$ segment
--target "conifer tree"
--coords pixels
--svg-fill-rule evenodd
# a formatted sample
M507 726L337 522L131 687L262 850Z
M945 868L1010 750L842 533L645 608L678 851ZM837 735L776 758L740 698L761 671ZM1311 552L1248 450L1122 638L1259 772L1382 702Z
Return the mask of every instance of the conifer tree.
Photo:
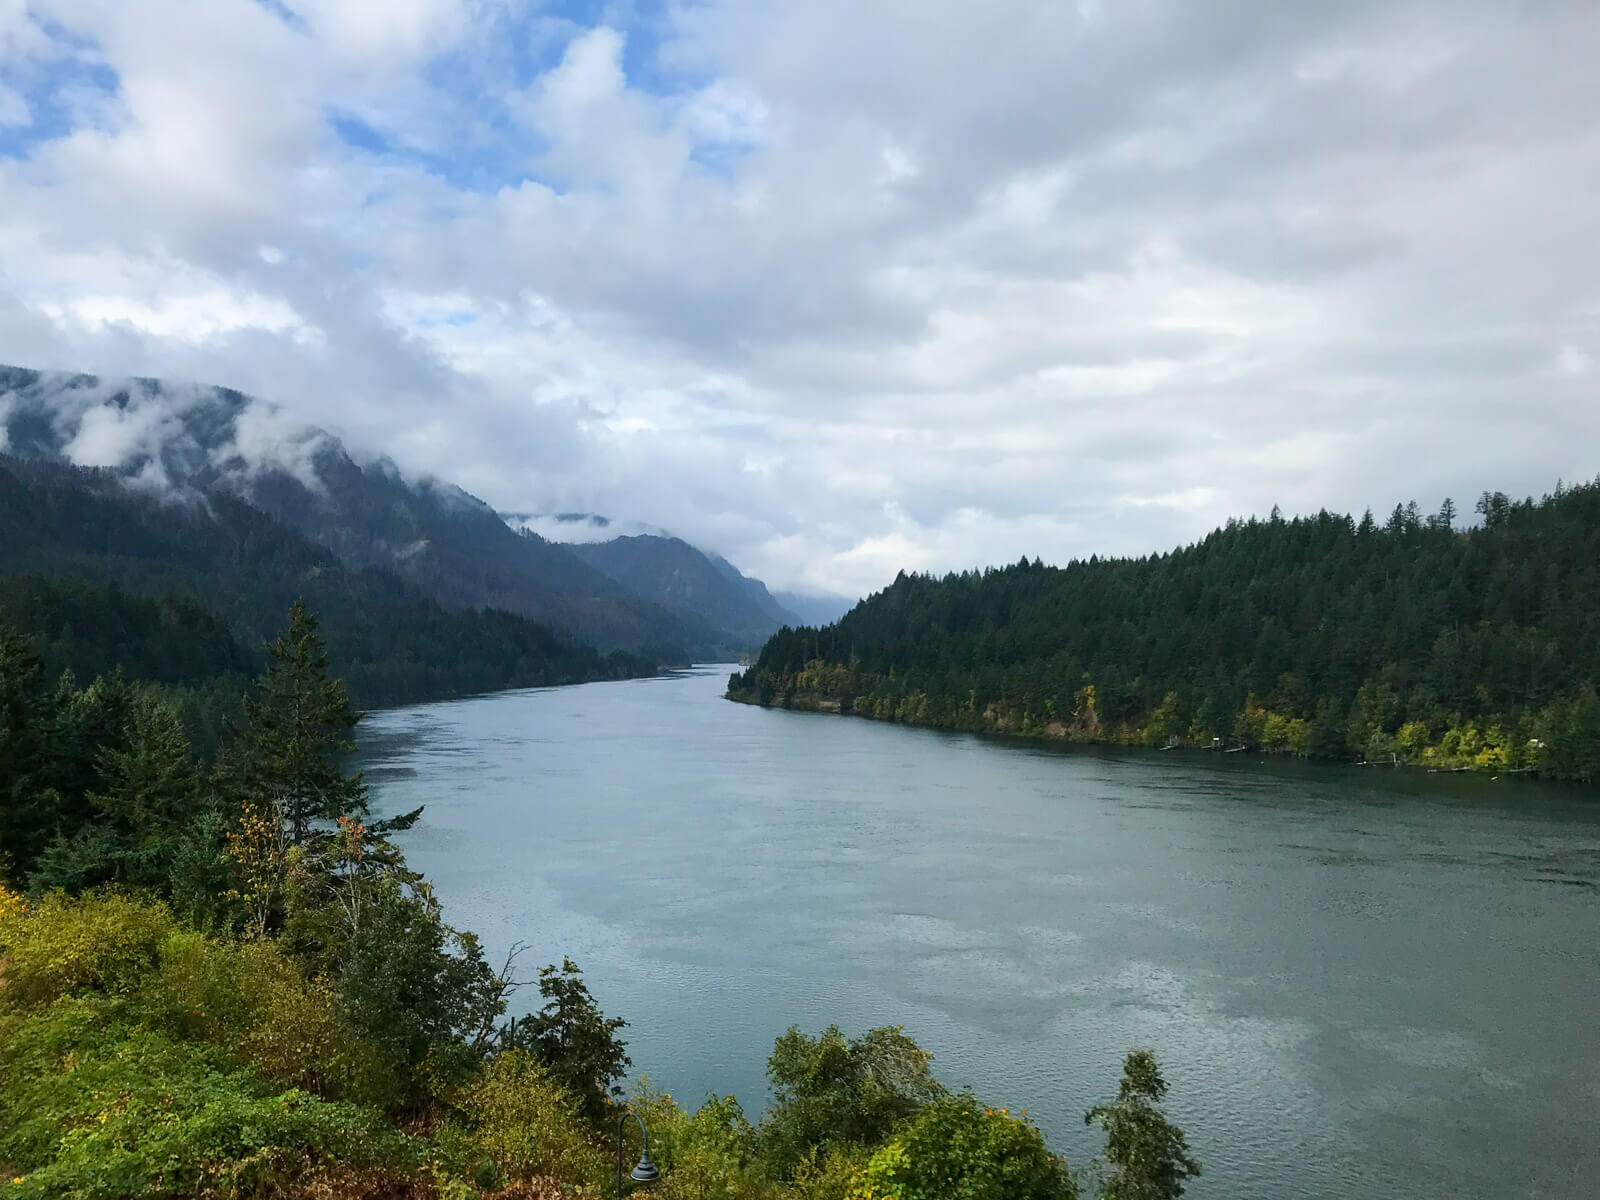
M328 828L343 815L364 820L369 810L368 791L360 772L346 775L340 759L355 750L349 736L358 719L342 681L329 675L327 653L314 616L300 600L290 611L290 627L271 643L267 672L244 702L244 725L229 729L235 740L218 766L222 783L258 811L276 812L284 823L292 845L301 846L328 837Z
M224 836L235 884L228 896L247 905L247 927L259 935L288 921L303 952L334 960L349 952L366 898L380 876L392 875L391 886L402 887L414 878L386 835L412 827L423 809L379 821L371 821L367 787L360 772L346 774L341 759L355 748L348 735L359 719L341 680L332 677L315 616L298 600L290 611L290 626L270 645L268 670L243 702L244 724L228 730L234 739L217 766L217 780L231 810ZM349 919L330 923L320 918L341 913Z
M107 882L165 890L178 843L188 832L201 808L200 777L179 716L169 704L149 692L133 691L129 695L123 726L116 741L101 748L96 759L97 783L88 794L88 818L67 832L60 833L41 856L32 884L75 890Z
M0 624L0 867L23 873L39 849L48 830L49 810L40 793L48 751L46 737L48 700L42 683L43 665L29 641Z
M176 709L148 693L138 694L125 727L125 746L104 750L101 763L102 787L89 796L97 812L127 836L128 846L124 860L118 866L119 874L129 883L159 882L165 860L170 856L169 840L191 819L198 807L201 782L188 739Z

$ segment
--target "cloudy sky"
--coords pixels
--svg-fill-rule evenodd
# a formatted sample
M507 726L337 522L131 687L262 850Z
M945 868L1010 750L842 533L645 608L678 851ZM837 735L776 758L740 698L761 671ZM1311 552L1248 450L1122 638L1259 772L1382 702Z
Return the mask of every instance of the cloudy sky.
M1593 2L1100 0L720 0L602 4L478 0L0 0L0 362L232 384L415 470L447 476L506 511L588 510L674 529L781 587L860 594L897 571L1166 549L1240 513L1470 503L1486 487L1524 494L1600 472L1600 12Z

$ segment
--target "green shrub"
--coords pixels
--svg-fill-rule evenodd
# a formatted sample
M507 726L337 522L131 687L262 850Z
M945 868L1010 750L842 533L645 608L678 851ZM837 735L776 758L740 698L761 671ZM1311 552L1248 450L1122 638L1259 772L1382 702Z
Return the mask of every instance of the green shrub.
M161 946L178 928L170 912L160 904L113 893L74 898L56 892L23 909L13 907L0 920L0 951L7 959L0 1006L16 1009L42 1004L81 988L112 992L128 989L154 966Z
M646 1077L637 1084L629 1106L645 1121L649 1129L652 1155L664 1174L663 1197L683 1197L695 1200L755 1200L772 1192L773 1186L757 1159L758 1137L735 1097L710 1095L692 1115L679 1108L670 1095L651 1088Z
M775 1177L788 1178L811 1151L823 1146L876 1146L887 1137L893 1127L923 1104L943 1094L943 1087L929 1075L930 1056L898 1027L875 1028L858 1038L848 1040L836 1026L813 1038L793 1027L777 1039L767 1065L775 1102L761 1123L762 1153Z
M248 1069L269 1083L299 1087L325 1097L376 1100L393 1090L393 1081L375 1048L342 1018L330 987L303 978L296 963L272 942L233 944L181 929L163 906L114 893L71 898L57 893L25 909L14 903L0 907L0 947L8 957L0 1010L33 1012L70 993L118 997L123 1020L141 1022L175 1039L214 1047L229 1066Z
M867 1171L872 1151L861 1146L839 1145L812 1149L797 1165L792 1174L792 1192L805 1200L859 1200L870 1196L867 1180Z
M243 1072L226 1070L205 1047L175 1042L158 1033L118 1022L116 1000L93 995L65 997L7 1025L0 1063L0 1157L24 1172L1 1193L20 1200L83 1200L142 1195L229 1196L242 1192L270 1193L288 1188L335 1163L347 1167L410 1168L417 1158L411 1144L371 1109L344 1102L327 1102L298 1089L278 1090Z
M160 949L158 967L147 977L135 998L141 1018L175 1037L210 1044L233 1063L272 1083L301 1088L324 1097L380 1102L393 1091L394 1081L375 1048L352 1029L339 1012L333 992L325 982L304 980L296 963L270 940L230 945L192 931L171 935Z
M553 1082L546 1070L526 1051L513 1049L484 1065L476 1082L457 1098L463 1121L440 1132L440 1150L453 1172L477 1178L484 1159L492 1160L500 1180L521 1183L544 1178L596 1187L602 1187L613 1171L611 1160L597 1148L579 1112L577 1100Z
M86 1046L105 1038L105 1030L116 1014L117 1003L101 995L62 997L31 1013L10 1013L0 1020L0 1160L21 1164L47 1161L61 1131L57 1122L76 1123L87 1119L96 1112L91 1075L74 1069ZM83 1089L74 1099L74 1088Z
M1047 1149L1039 1129L1029 1121L1011 1116L1006 1110L983 1107L972 1095L963 1093L930 1102L872 1157L866 1174L873 1195L898 1200L1074 1200L1077 1192L1064 1166Z

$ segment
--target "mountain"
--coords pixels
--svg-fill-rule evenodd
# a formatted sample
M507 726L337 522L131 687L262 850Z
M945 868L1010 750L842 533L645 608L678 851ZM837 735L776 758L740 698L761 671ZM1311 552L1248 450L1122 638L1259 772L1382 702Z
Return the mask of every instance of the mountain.
M937 578L904 574L827 628L782 631L767 643L754 667L729 681L732 699L847 712L917 724L1078 740L1226 747L1495 771L1528 770L1563 778L1600 779L1600 487L1599 481L1521 502L1488 492L1478 502L1481 526L1457 530L1453 503L1425 518L1414 504L1396 508L1385 524L1322 512L1312 517L1231 522L1196 545L1138 560L1089 559L1058 568L1036 562Z
M640 534L599 542L570 544L565 548L636 595L655 602L688 623L699 622L720 632L726 653L735 653L758 645L781 626L797 620L774 601L761 582L744 576L723 558L710 557L677 537Z
M554 540L638 596L661 605L691 625L710 626L719 636L722 653L745 652L781 626L802 623L797 611L774 597L762 581L745 575L723 556L703 551L664 531L640 522L619 522L602 515L585 512L501 514L509 526ZM846 611L850 603L828 599L805 603L811 613L827 613L830 620Z
M204 493L151 491L116 472L0 455L0 622L31 635L53 673L69 667L83 679L120 667L136 678L179 686L244 679L259 667L263 643L282 627L290 604L301 597L318 613L337 668L361 704L403 703L498 689L651 673L653 663L618 651L605 655L526 618L495 610L450 611L392 572L350 566L304 535L225 490Z
M796 613L782 605L770 592L762 581L745 575L721 555L712 554L707 556L714 568L736 589L770 619L781 625L791 625L799 623L800 619Z
M154 495L200 497L229 493L317 542L350 568L378 568L400 576L448 609L493 607L551 625L604 649L640 649L664 661L685 661L710 632L627 590L561 546L532 533L514 531L487 505L453 485L431 478L409 479L385 458L360 463L327 431L293 424L276 408L229 389L142 379L111 380L0 367L0 449L20 458L109 468L132 487Z

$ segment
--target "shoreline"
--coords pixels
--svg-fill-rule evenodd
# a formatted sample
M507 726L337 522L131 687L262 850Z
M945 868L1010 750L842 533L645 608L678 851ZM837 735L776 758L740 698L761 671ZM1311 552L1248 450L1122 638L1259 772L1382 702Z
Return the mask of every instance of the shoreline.
M792 692L782 701L764 703L754 695L724 691L723 700L765 709L850 717L876 723L957 734L968 734L997 741L1046 748L1093 747L1159 753L1176 750L1188 755L1215 756L1222 760L1236 753L1257 761L1295 762L1354 768L1372 767L1406 772L1409 776L1436 775L1466 776L1487 781L1499 781L1509 776L1517 781L1580 789L1594 795L1593 785L1544 776L1535 768L1513 768L1409 761L1398 757L1393 761L1374 761L1299 753L1252 745L1236 745L1218 749L1178 740L1158 747L1131 737L1082 736L1059 721L1038 725L1006 727L990 713L983 714L989 728L961 726L877 716L855 708L852 697L811 692Z

